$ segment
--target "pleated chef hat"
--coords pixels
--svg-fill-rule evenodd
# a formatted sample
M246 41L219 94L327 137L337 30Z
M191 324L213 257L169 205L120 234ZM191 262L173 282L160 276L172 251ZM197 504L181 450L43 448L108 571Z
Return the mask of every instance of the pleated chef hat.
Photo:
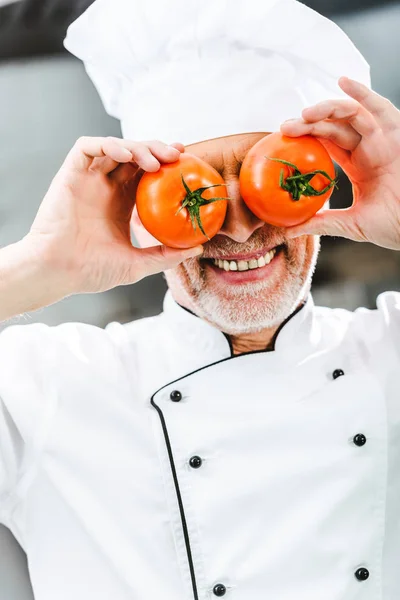
M186 145L200 141L234 134L278 130L283 120L299 116L303 108L324 99L346 97L337 84L338 77L346 75L370 86L369 66L345 33L334 23L296 0L96 0L68 29L64 44L67 49L82 60L100 95L107 113L121 120L123 137L138 140L160 139L168 144L178 140Z

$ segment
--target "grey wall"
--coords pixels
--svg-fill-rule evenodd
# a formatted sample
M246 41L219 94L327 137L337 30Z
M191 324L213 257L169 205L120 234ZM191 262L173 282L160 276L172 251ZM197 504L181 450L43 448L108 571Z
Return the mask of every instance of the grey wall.
M68 58L49 59L3 64L0 68L0 111L3 116L0 123L0 246L6 245L19 239L27 233L49 184L71 146L80 135L98 135L100 131L105 135L120 135L118 122L105 116L102 106L95 91L89 83L80 63ZM106 319L111 310L116 292L92 297L73 297L45 310L46 321L53 323L63 320L90 320L97 322ZM39 320L45 315L40 311L25 319L30 321ZM123 299L119 305L123 311Z

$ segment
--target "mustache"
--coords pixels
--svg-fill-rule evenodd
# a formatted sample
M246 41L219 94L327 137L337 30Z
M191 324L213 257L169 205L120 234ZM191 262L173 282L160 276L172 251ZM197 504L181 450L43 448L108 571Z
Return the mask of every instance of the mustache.
M217 255L220 257L231 256L237 254L252 254L267 248L278 246L287 243L283 235L283 229L276 228L272 231L268 226L255 231L246 242L239 243L224 235L217 235L208 242L203 243L204 251L200 258L212 258Z

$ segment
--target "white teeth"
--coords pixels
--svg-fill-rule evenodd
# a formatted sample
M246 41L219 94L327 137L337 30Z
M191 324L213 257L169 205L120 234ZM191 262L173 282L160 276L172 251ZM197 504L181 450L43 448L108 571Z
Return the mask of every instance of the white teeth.
M266 254L264 258L265 258L265 263L266 265L270 263L274 256L276 252L276 250L274 249L267 253Z
M267 265L271 262L273 258L276 253L276 247L262 256L257 259L252 259L248 261L242 260L237 261L233 260L229 261L220 259L214 259L214 264L220 268L226 271L246 271L250 269L254 269L263 267Z
M249 269L254 269L258 267L258 264L256 259L251 259L249 262L248 260L249 264Z

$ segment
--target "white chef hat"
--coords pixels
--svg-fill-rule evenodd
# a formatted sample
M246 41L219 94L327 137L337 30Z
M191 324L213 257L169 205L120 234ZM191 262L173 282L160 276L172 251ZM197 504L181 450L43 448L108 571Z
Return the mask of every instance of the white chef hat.
M67 49L82 60L101 97L107 113L121 120L123 137L138 140L160 139L168 144L178 140L186 145L200 141L239 133L276 131L284 120L299 116L302 109L324 99L346 97L337 84L338 77L345 75L370 86L369 66L345 33L333 22L295 0L96 0L68 29L64 44Z

